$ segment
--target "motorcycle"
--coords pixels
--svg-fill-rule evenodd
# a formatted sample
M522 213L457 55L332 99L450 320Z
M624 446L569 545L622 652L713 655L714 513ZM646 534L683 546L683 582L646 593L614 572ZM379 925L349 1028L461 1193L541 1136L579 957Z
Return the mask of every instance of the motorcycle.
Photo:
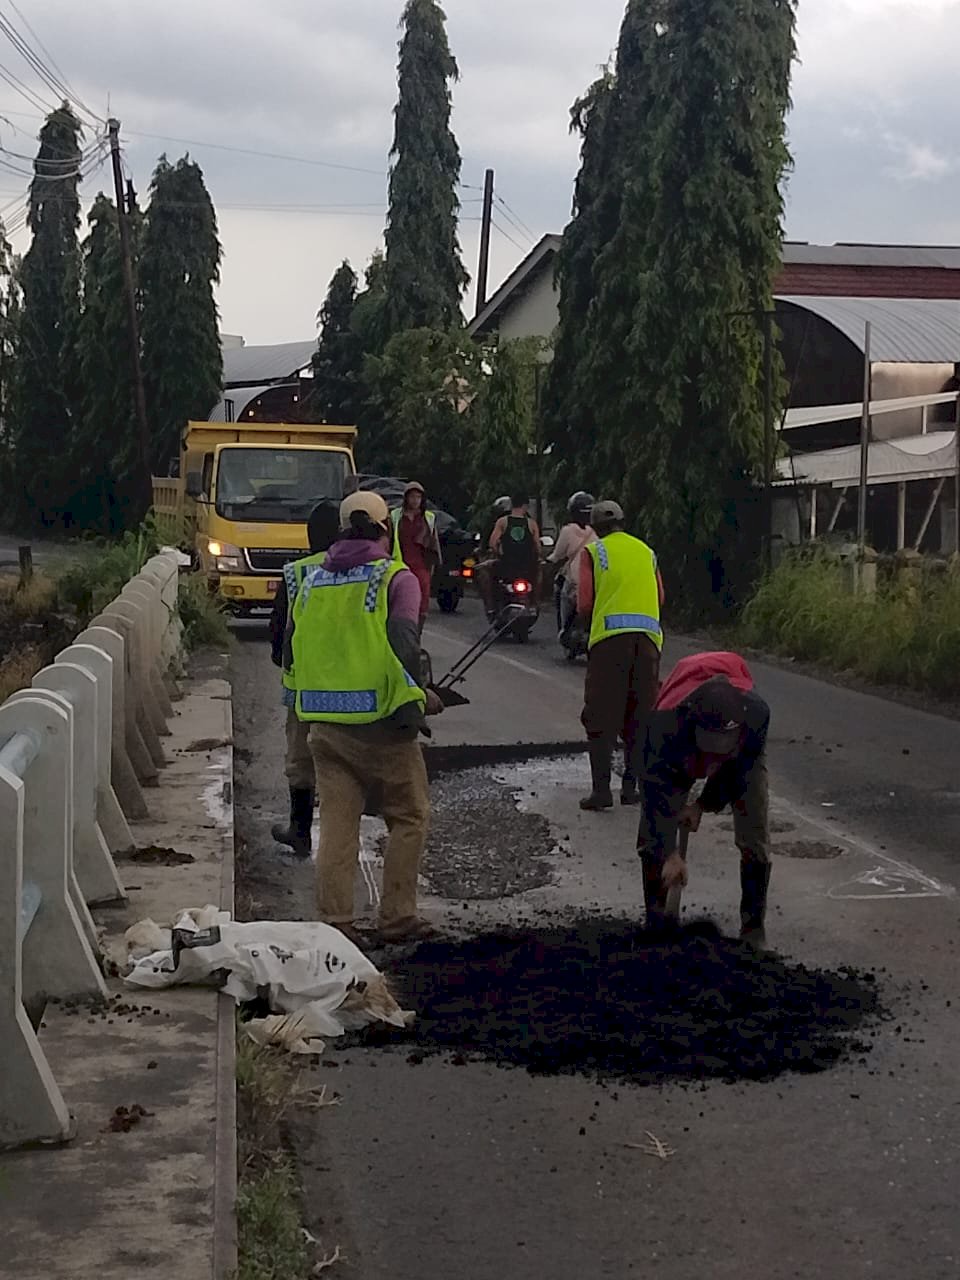
M588 653L589 641L589 634L577 612L576 599L576 588L572 580L568 579L564 582L559 600L560 626L558 641L568 661L573 662Z
M445 614L455 613L463 599L466 586L473 581L477 562L476 544L477 536L455 528L440 534L442 560L434 576L433 587L439 610Z
M540 607L533 584L528 580L520 578L508 578L496 577L495 584L496 616L508 621L508 611L513 614L502 634L513 637L521 644L526 644L529 640L530 632L540 616Z

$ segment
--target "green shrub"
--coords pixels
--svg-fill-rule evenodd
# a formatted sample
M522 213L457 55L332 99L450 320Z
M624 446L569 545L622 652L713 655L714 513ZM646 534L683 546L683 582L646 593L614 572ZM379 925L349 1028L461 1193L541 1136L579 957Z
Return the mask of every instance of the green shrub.
M180 618L184 628L184 645L190 650L205 646L227 646L230 636L223 607L218 596L211 592L206 576L201 573L180 576L178 604Z
M841 563L823 553L798 553L788 557L761 584L742 615L737 634L744 644L824 664L840 671L850 671L866 679L949 696L960 693L960 575L926 563L920 570L881 580L875 596L854 593Z

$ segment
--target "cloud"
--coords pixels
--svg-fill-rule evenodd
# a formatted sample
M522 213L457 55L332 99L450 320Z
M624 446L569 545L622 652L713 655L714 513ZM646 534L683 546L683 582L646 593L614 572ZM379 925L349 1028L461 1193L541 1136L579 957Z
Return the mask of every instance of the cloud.
M218 210L226 257L219 297L224 327L261 342L309 336L329 277L345 256L360 270L382 236L401 0L192 0L44 0L29 19L86 103L101 116L110 108L123 122L127 161L144 195L158 154L190 151L202 165ZM801 0L800 51L789 132L797 164L789 186L789 233L807 239L960 239L960 182L953 139L955 66L960 45L960 0ZM569 215L578 144L568 133L569 105L595 77L615 46L625 0L446 0L451 44L461 67L453 118L464 159L464 253L471 272L476 262L479 188L485 167L496 168L499 192L534 235L562 229ZM499 205L491 274L494 283L510 271L530 241ZM326 161L372 171L360 173L216 150L210 143ZM0 142L29 153L39 121L9 115L23 133L13 136L0 122ZM0 61L50 99L8 46ZM0 112L32 109L5 86L0 94ZM5 204L24 183L9 173L0 179ZM270 210L269 205L339 205L350 209ZM90 196L110 182L104 171L89 183ZM144 134L196 140L189 148Z

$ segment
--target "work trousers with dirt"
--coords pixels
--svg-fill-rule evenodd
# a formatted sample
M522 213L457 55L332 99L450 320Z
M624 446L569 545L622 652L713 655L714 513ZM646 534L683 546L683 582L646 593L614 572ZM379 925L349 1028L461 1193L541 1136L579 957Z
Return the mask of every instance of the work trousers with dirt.
M287 708L285 774L291 790L300 790L313 792L315 788L315 769L308 738L309 725L299 720L293 708Z
M320 838L317 867L317 908L320 921L336 925L354 922L354 890L360 843L360 826L368 796L375 793L388 833L385 851L379 925L384 928L416 917L418 875L428 831L430 811L428 780L422 751L418 738L403 736L385 725L349 727L315 723L310 726L309 743L315 767L320 815Z
M581 719L589 741L611 757L620 737L624 743L625 775L630 780L637 779L647 717L655 704L659 689L660 652L653 640L641 633L624 633L612 636L594 645L589 654L585 683L584 704Z

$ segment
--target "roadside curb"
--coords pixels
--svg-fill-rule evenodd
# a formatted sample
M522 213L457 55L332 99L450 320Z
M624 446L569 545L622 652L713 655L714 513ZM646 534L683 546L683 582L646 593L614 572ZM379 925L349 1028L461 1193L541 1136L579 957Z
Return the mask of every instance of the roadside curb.
M236 1081L236 1005L232 998L221 993L218 997L217 1020L215 1152L213 1215L213 1247L212 1268L213 1280L231 1280L236 1275L238 1264L237 1222L238 1156ZM222 768L224 789L221 819L224 825L224 854L221 873L219 907L233 916L235 905L235 876L234 761L232 695L223 700L224 717L223 740L226 744Z

